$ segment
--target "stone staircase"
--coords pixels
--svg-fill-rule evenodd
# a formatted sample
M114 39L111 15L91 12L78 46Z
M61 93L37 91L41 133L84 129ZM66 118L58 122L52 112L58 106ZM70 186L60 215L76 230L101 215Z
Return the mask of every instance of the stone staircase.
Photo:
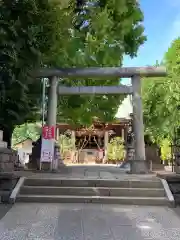
M24 183L21 187L18 195L16 199L17 202L29 202L52 203L90 203L113 204L119 204L142 205L169 205L169 201L165 191L162 183L160 179L156 178L152 180L118 180L114 179L112 180L100 179L96 180L90 179L46 179L28 178L24 180Z

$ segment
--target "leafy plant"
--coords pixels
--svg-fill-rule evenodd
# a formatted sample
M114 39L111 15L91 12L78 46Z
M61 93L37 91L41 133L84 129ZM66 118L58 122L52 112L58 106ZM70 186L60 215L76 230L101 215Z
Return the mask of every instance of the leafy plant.
M171 144L170 140L166 138L167 139L164 139L162 140L160 145L161 149L161 159L164 161L169 161L171 158L171 148L170 144Z
M125 148L121 137L116 137L111 139L110 143L108 143L108 158L109 160L120 161L124 159L125 155Z
M58 143L59 141L61 156L62 154L63 158L66 152L75 150L75 146L74 141L70 138L68 136L64 135L61 134Z
M28 138L33 139L31 140L36 141L39 137L41 133L41 125L37 124L39 123L32 124L34 123L28 123L18 126L17 125L13 132L12 139L12 145L18 144L17 143L27 139Z

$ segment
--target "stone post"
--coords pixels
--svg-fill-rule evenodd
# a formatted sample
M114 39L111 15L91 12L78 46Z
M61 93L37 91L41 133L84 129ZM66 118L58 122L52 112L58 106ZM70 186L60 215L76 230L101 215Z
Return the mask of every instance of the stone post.
M136 75L132 77L133 96L132 94L133 104L133 116L134 114L133 122L134 138L135 154L135 158L131 163L131 173L136 174L144 174L148 172L148 166L145 155L145 151L144 134L143 115L143 109L141 95L141 81L140 76Z
M75 160L76 156L76 143L75 145L76 141L75 131L72 130L71 133L71 139L73 147L72 150L71 156L71 160L72 162L76 162L76 158Z
M103 163L107 162L108 158L108 149L109 135L108 131L105 131L104 138L104 154Z
M124 128L122 128L121 133L121 137L124 143L125 139L125 133Z
M49 79L50 83L50 85L48 91L48 98L47 115L47 125L50 126L56 126L56 122L57 106L57 91L58 79L57 77L53 77Z
M56 141L59 141L60 136L60 132L58 126L56 129Z

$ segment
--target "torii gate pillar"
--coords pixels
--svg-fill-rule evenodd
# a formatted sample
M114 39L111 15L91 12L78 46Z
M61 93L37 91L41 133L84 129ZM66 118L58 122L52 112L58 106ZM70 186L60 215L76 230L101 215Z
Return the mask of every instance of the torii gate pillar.
M93 67L89 68L78 69L80 68L60 69L62 68L54 69L49 68L47 69L41 69L33 73L33 76L40 77L46 77L50 78L50 84L48 96L48 103L47 126L56 126L57 100L57 94L73 95L102 94L100 95L113 94L132 94L133 98L133 112L134 114L133 125L135 136L135 159L131 163L131 173L136 174L144 173L143 174L148 173L149 168L146 159L145 152L144 135L143 114L143 110L141 96L141 82L140 77L161 77L167 75L166 68L162 67L126 68L112 67L100 68L96 68ZM87 77L91 78L96 77L109 77L128 78L132 78L132 87L122 85L118 86L94 86L68 87L62 86L57 89L58 82L58 78L77 77L75 78L81 77L82 78Z
M51 149L52 157L52 161L50 162L42 163L43 168L50 170L57 170L58 166L58 164L55 164L54 159L54 151L55 147L56 135L56 127L57 109L57 99L58 101L57 91L58 79L56 76L52 76L54 77L49 78L49 83L48 96L47 113L47 123L46 123L50 128L53 127L55 132L54 136L55 138L51 139L51 145L52 151Z
M56 126L56 120L57 116L56 118L57 112L57 101L58 97L57 94L58 78L54 76L55 77L49 78L49 82L48 97L47 115L47 125L50 126Z
M133 95L132 93L133 101L133 126L135 142L134 141L135 149L135 158L131 163L131 173L136 174L143 174L148 173L149 169L148 164L146 160L145 150L144 135L143 113L143 109L141 95L141 82L140 75L135 75L130 79L132 79Z

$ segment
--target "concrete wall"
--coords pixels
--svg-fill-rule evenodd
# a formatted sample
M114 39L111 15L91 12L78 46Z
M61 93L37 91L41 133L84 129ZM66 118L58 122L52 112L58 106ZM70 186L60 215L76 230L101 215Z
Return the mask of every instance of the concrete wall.
M14 147L17 149L23 149L21 148L26 149L28 150L26 151L31 151L32 153L32 146L33 148L32 143L33 141L30 139L28 139L24 141L15 145Z

